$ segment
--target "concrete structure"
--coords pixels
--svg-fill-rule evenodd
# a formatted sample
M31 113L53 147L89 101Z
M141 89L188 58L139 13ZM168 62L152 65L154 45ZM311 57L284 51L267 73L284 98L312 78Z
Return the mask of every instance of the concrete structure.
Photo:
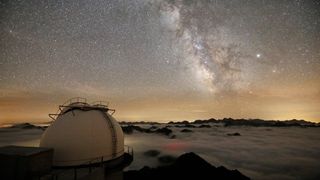
M16 180L33 179L37 179L51 171L53 151L53 149L47 148L32 147L10 146L6 146L4 147L0 147L0 179L7 180Z

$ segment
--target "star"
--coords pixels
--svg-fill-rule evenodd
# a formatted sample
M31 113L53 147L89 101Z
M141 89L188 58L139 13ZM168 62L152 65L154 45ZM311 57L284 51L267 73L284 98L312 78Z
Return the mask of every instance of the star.
M151 120L163 117L156 112L163 107L171 105L168 100L176 98L175 105L182 106L187 102L196 102L203 107L212 107L212 104L205 104L220 97L227 103L231 94L238 98L244 94L253 94L243 101L250 102L254 96L262 96L265 91L277 93L280 88L294 86L295 76L300 77L305 89L319 89L319 51L320 23L318 1L300 1L299 6L293 1L268 0L252 3L245 0L231 1L215 1L201 0L193 1L173 0L167 1L149 0L131 1L133 0L109 1L92 0L80 2L51 2L35 3L31 1L3 1L0 5L1 10L0 31L0 93L24 89L31 94L29 99L39 99L33 104L56 103L51 99L59 99L63 101L63 97L82 96L92 99L103 100L107 96L118 100L119 108L127 108L125 101L129 98L150 100L154 98L167 97L150 109L154 114L143 113L138 114ZM222 106L211 108L219 110L206 114L213 117L217 111L226 112L220 116L238 115L237 106L233 107L223 103ZM278 104L278 98L267 102L262 99L259 106ZM124 117L136 116L131 109L123 110ZM0 122L8 117L17 117L13 112L0 116ZM260 114L244 107L244 111L250 112L247 116L260 116ZM185 118L186 114L176 115L168 113L169 118ZM33 114L45 113L47 112L25 108ZM11 98L12 101L27 94L22 91L20 96ZM316 111L312 116L313 120L320 117ZM11 102L0 103L0 110L4 105ZM22 112L20 119L24 119ZM312 96L319 97L318 93ZM229 115L231 109L235 110Z

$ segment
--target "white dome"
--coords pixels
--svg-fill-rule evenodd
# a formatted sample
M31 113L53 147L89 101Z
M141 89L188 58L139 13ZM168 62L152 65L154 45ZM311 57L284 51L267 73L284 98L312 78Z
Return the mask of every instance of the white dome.
M78 104L74 107L71 103L70 106L65 106L50 127L43 133L40 143L40 147L49 147L54 149L53 166L72 166L83 165L90 162L100 162L103 156L103 161L107 161L122 156L124 153L124 136L121 127L113 117L107 112L109 110L105 107L100 107L95 105L83 104Z

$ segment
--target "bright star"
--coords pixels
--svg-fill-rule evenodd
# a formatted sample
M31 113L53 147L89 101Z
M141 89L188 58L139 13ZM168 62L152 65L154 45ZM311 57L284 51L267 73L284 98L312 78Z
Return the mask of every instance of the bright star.
M256 54L256 57L259 58L261 57L261 54Z

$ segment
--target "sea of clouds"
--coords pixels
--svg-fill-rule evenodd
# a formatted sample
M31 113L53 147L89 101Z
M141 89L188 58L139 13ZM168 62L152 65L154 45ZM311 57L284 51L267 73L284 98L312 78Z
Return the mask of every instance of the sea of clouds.
M224 166L230 169L237 169L244 174L254 179L320 179L320 170L320 128L280 127L271 128L267 127L213 127L211 128L189 128L195 132L189 133L180 133L181 128L172 128L177 139L169 139L165 136L161 136L152 134L145 134L136 132L132 135L127 135L125 140L126 144L132 146L135 151L135 160L128 169L139 169L145 165L152 166L160 165L156 158L146 156L142 154L147 150L153 149L161 151L160 155L169 155L178 156L183 153L192 151L198 154L203 158L215 166ZM226 134L239 132L242 136L229 136Z
M185 152L194 152L215 166L224 166L230 169L238 169L240 172L253 179L283 179L287 180L296 179L320 179L320 128L276 127L272 128L266 127L214 127L208 128L189 128L194 132L188 133L179 132L184 128L180 128L170 127L177 138L171 139L163 135L134 132L133 134L125 136L125 144L134 148L134 162L126 169L139 169L146 165L148 166L155 167L162 164L158 161L158 157L168 155L177 157ZM24 130L18 129L0 129L0 146L12 144L16 145L33 146L37 146L43 130L31 129ZM161 152L157 157L144 156L144 152L148 150L157 150ZM226 134L238 132L242 136L229 136ZM140 125L146 127L148 125Z

